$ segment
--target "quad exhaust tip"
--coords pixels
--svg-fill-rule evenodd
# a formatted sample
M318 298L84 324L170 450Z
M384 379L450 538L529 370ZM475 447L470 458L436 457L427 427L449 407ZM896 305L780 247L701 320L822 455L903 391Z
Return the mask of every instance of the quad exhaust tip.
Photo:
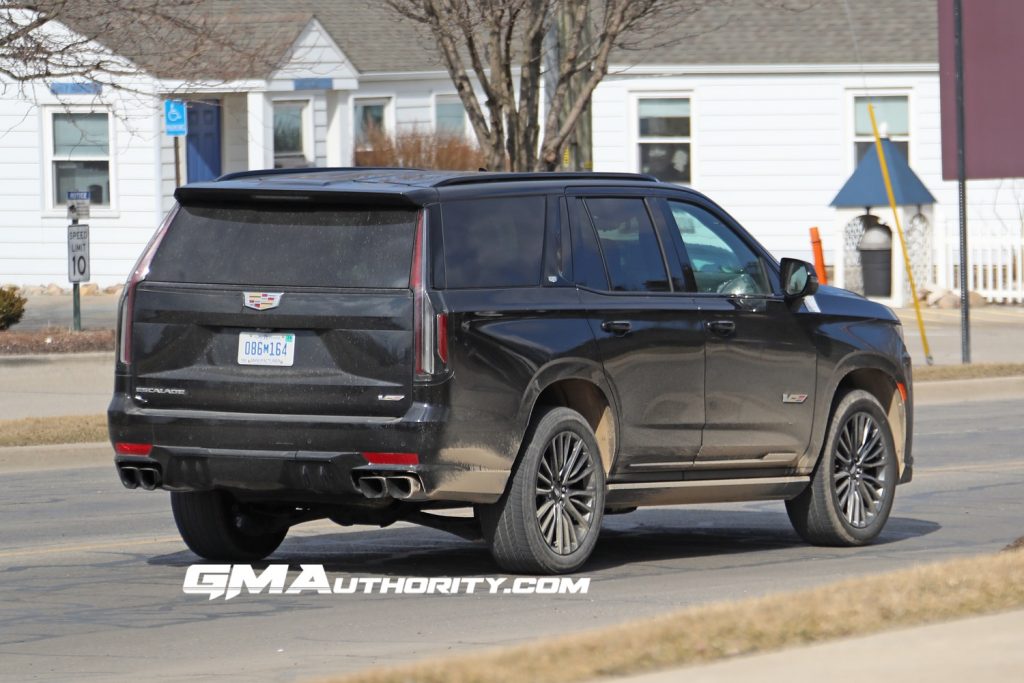
M139 483L142 488L148 491L152 491L159 487L161 480L161 476L159 470L152 468L139 468L138 473Z
M366 498L375 499L384 498L387 494L387 485L384 477L378 476L365 476L358 479L357 484L360 491Z
M125 466L117 468L121 482L127 489L135 489L139 487L138 469L134 467Z
M405 500L410 498L422 491L422 485L418 477L410 475L387 476L371 475L358 478L356 484L362 494L367 498L378 499L390 496L398 500Z
M118 471L121 482L127 489L135 489L140 487L147 491L151 491L159 488L162 482L162 476L159 469L152 467L139 467L131 465L123 465L118 467Z
M422 486L417 478L410 476L396 476L386 478L388 493L394 498L400 500L405 500L422 490Z

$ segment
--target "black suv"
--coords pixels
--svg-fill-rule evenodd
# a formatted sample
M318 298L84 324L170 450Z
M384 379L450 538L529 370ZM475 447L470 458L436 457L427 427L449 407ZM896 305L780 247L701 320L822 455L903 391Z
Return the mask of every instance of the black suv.
M911 367L898 320L889 309L842 290L818 285L812 266L790 258L778 262L716 204L697 192L633 174L504 174L372 169L243 172L176 190L176 204L134 268L121 303L116 387L108 418L120 480L129 488L168 489L175 519L187 547L209 560L253 561L274 552L292 524L325 517L344 525L411 521L487 541L500 567L510 571L567 572L580 568L594 548L603 516L649 505L779 499L802 538L817 544L858 545L877 537L890 512L897 483L911 480ZM473 517L436 512L472 506Z

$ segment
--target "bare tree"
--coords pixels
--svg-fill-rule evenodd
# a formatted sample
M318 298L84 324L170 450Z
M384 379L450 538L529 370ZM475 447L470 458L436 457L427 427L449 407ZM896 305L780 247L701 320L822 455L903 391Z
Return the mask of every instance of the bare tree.
M211 10L211 3L200 0L48 0L33 2L8 1L0 3L0 80L24 85L61 79L89 82L118 89L131 89L141 73L187 81L198 79L225 80L269 72L274 65L265 61L268 35L255 35L240 28L254 19Z
M658 22L677 21L716 0L386 0L386 4L399 14L428 27L469 116L490 169L552 170L558 165L563 148L583 114L596 87L607 74L614 51L638 46L646 38L653 39ZM543 137L540 141L540 98L545 58L545 37L557 21L563 26L556 58L548 60L554 72L547 76L551 104L544 118ZM482 104L474 89L474 77L485 98Z

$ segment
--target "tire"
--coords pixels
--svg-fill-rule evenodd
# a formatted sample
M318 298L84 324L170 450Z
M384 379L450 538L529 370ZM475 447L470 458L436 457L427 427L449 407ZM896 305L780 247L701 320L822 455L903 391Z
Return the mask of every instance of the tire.
M547 574L569 573L579 569L589 557L596 543L603 517L605 493L605 475L594 433L580 413L559 406L538 414L531 424L505 494L498 502L480 509L481 525L493 556L502 569L512 572ZM560 480L551 481L550 475L555 470L561 471Z
M785 503L792 526L804 540L815 545L834 546L859 546L872 542L883 529L892 508L898 476L895 444L885 411L875 397L863 390L853 390L843 396L835 407L830 421L827 439L809 485L799 496Z
M171 508L181 537L190 550L206 560L236 563L243 563L261 560L277 549L287 534L287 530L259 533L245 533L239 529L237 521L240 513L239 506L230 495L222 491L204 491L200 492L171 492Z

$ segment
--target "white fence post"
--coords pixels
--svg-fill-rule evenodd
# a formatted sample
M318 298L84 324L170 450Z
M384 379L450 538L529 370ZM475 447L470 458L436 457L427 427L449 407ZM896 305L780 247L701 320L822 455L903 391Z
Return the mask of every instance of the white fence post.
M1001 226L978 222L970 226L967 282L970 290L980 294L990 301L1024 304L1024 238L1020 235L1011 235ZM958 260L953 252L954 245L958 244L957 226L947 221L942 230L937 230L935 247L938 283L941 288L958 288L959 280L956 271Z

